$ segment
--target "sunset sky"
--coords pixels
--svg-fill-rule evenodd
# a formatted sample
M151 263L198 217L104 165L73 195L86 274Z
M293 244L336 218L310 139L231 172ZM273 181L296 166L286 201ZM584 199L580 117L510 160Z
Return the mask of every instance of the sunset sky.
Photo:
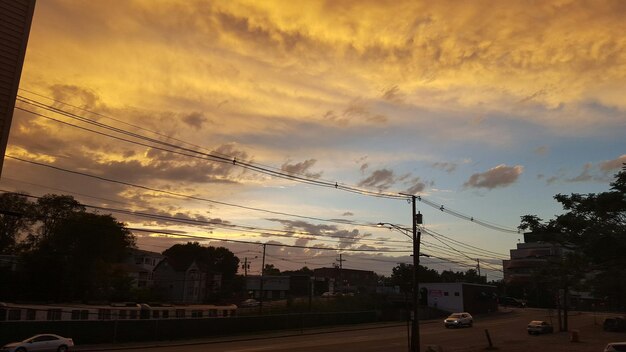
M49 193L70 194L85 204L216 222L239 227L193 226L113 214L131 227L206 237L343 249L344 267L389 274L397 262L410 262L410 245L400 232L368 226L381 222L411 226L411 205L405 200L374 197L272 177L236 165L198 159L120 140L60 122L100 131L105 130L51 110L56 109L140 135L294 175L386 194L410 193L473 218L515 231L522 215L535 214L547 220L561 211L554 194L604 192L626 158L626 3L622 1L309 1L71 1L39 0L36 6L0 188L39 196ZM426 229L446 237L423 236L422 252L474 265L468 258L479 258L494 270L523 235L487 228L418 202ZM269 247L266 262L282 269L331 266L340 252L301 248ZM139 248L160 252L185 238L137 232ZM252 272L259 272L261 245L204 241L213 245L226 245L240 257L252 259ZM467 270L445 260L426 258L432 269ZM53 169L29 161L145 187L138 188ZM402 252L353 252L349 249L406 250ZM503 277L496 271L485 271L491 280ZM285 231L279 236L269 235L267 229ZM175 197L171 193L191 195L197 199ZM51 106L47 111L33 102ZM243 226L263 231L244 231Z

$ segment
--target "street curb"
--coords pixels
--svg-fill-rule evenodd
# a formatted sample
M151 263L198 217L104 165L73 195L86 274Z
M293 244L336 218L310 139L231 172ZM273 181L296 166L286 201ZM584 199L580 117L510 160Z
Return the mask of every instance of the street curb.
M260 340L265 340L277 338L293 337L307 335L320 335L324 334L364 330L372 330L384 328L388 328L405 326L405 322L400 323L382 323L375 326L333 329L332 327L326 328L316 328L323 331L291 330L283 334L275 332L267 332L267 334L276 334L269 336L254 336L228 337L217 337L203 341L185 342L172 342L154 343L154 342L142 344L140 343L127 346L117 345L97 346L99 345L80 347L73 347L73 351L89 352L122 350L152 348L189 346L235 342L240 342ZM429 320L427 321L420 321L420 325L425 324L429 324L437 322L439 320Z

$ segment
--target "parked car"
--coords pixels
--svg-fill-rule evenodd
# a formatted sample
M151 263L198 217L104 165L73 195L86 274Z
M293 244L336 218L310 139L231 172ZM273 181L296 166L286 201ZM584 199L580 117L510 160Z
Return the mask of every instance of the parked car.
M466 312L460 313L454 313L444 320L444 325L446 328L457 327L467 326L469 327L473 326L473 319L470 314Z
M241 301L240 307L244 308L247 307L255 307L259 306L260 302L256 300L251 298L249 299L247 299L242 302Z
M19 352L42 351L52 351L65 352L75 345L74 344L72 339L53 334L39 334L19 342L15 342L7 344L0 349L1 352Z
M504 306L514 307L525 308L526 304L525 302L519 299L511 297L502 297L499 299L499 303Z
M615 343L610 343L605 347L604 352L621 352L626 351L626 342L613 342Z
M537 334L535 335L546 333L553 333L554 330L552 325L545 321L532 320L528 325L527 328L528 334L532 335L533 334Z
M617 332L626 331L626 319L623 317L609 317L604 320L603 325L603 329L604 331L608 331Z

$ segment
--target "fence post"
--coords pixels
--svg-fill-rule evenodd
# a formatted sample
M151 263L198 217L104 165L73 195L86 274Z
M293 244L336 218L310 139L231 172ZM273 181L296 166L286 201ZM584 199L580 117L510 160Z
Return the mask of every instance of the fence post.
M489 333L488 329L485 329L486 338L487 338L489 346L488 345L488 349L492 349L493 347L492 341Z

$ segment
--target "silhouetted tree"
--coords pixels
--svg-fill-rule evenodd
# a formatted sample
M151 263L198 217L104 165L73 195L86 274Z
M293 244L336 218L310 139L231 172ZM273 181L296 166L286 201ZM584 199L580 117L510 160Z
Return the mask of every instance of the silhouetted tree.
M196 242L189 242L185 244L177 244L164 251L162 254L175 261L181 265L188 266L194 261L204 265L210 270L221 274L224 280L230 280L234 278L239 266L239 258L234 255L231 251L224 247L203 246Z
M519 228L523 230L530 230L538 240L575 245L577 249L577 255L588 259L588 264L583 267L578 266L574 269L560 268L558 262L555 271L559 271L561 276L567 274L568 280L564 283L569 287L572 283L570 279L574 279L582 272L592 272L596 273L595 277L588 281L596 296L606 298L609 304L615 308L626 308L626 274L623 269L626 265L626 199L626 164L621 171L617 173L609 191L596 194L574 194L568 195L558 194L554 197L562 206L565 212L546 222L534 215L523 216Z
M128 248L134 246L134 237L122 224L109 215L92 214L80 211L81 207L71 207L79 210L73 213L67 212L55 220L53 225L46 230L46 235L36 240L36 247L25 253L24 260L25 276L29 278L23 294L29 294L35 299L51 299L59 301L76 300L109 299L113 293L115 285L121 282L126 274L116 270L114 264L123 260Z
M14 193L2 193L0 196L0 254L16 254L16 246L19 235L27 230L33 222L33 204L29 202L27 197Z

